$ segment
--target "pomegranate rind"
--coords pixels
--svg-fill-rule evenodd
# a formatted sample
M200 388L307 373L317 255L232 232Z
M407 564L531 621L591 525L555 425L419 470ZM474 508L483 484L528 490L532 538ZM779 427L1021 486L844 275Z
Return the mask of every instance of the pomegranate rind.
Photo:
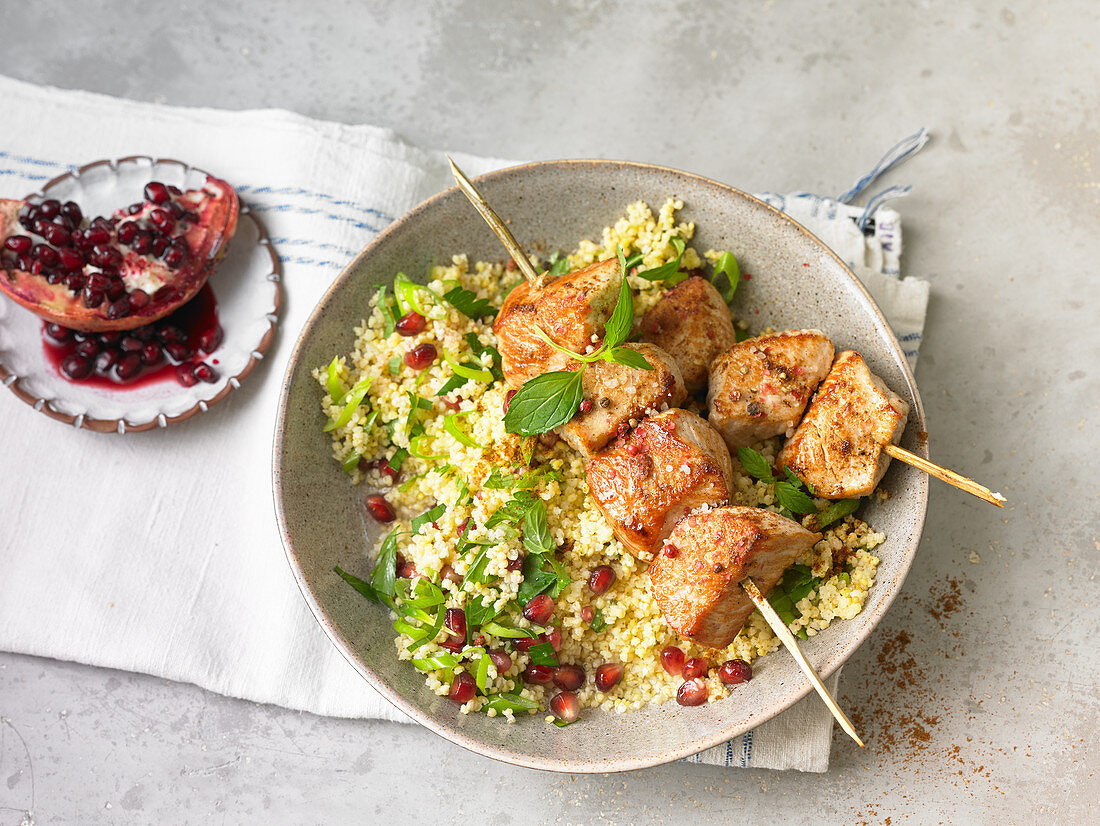
M128 250L119 269L124 279L135 274L151 275L164 283L151 297L149 304L121 318L111 319L107 317L108 301L95 308L86 307L79 296L62 284L50 285L45 277L21 270L0 269L0 290L10 298L46 321L72 329L97 332L133 329L159 320L192 299L204 285L218 263L227 253L238 224L239 199L233 187L225 181L208 176L202 188L184 192L179 198L181 205L199 216L182 236L189 248L188 261L178 269L172 270L160 261ZM26 201L0 199L0 246L9 236L27 234L17 219ZM156 206L147 204L142 213L127 218L140 218ZM112 244L118 246L117 233L112 231ZM115 217L123 217L124 211L120 210Z

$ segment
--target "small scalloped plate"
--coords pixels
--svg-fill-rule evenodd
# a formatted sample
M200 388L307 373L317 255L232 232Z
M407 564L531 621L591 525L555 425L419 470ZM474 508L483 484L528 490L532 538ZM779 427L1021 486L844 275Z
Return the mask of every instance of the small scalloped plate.
M0 382L34 408L59 421L98 432L133 432L165 427L204 411L230 394L251 373L272 342L282 302L278 258L260 221L242 203L237 230L228 252L207 281L215 295L224 338L218 349L206 359L219 372L217 382L184 387L170 377L160 381L113 387L69 381L48 360L43 342L41 318L10 301L0 298ZM144 186L155 179L186 190L203 186L208 173L175 160L134 156L121 159L97 161L55 178L25 200L37 202L50 198L76 201L87 216L111 215L115 209L143 199Z

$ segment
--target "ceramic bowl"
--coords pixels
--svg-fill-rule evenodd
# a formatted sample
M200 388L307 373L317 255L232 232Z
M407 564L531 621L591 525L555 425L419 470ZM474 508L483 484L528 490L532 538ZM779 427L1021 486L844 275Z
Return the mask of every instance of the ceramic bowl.
M380 284L391 282L396 272L426 273L429 263L463 251L474 261L505 258L497 240L459 191L451 188L420 205L390 227L352 261L320 301L297 342L284 382L275 434L273 467L276 509L287 556L307 602L332 641L371 686L409 716L445 738L481 754L528 767L571 772L605 772L641 768L679 759L731 739L784 711L812 690L791 657L781 650L754 663L754 677L725 700L690 709L671 703L624 714L585 711L579 723L561 729L545 722L543 714L525 716L512 724L480 714L461 715L455 703L428 691L420 674L395 657L393 632L385 610L363 599L333 572L334 565L365 575L376 530L363 522L356 502L362 494L333 461L319 401L321 391L309 371L352 349L353 329L367 313L367 302ZM851 347L862 353L873 371L910 404L911 414L901 445L923 456L924 412L902 350L877 307L858 280L830 250L805 229L767 204L728 186L672 169L613 161L557 161L513 167L481 177L477 184L527 250L570 249L621 215L628 203L641 199L656 208L673 195L684 202L681 218L696 223L695 249L730 249L753 278L740 284L734 313L750 322L751 329L820 328L832 337L838 350ZM875 628L898 593L916 551L926 511L927 479L923 474L894 461L882 485L893 493L886 502L864 504L864 519L889 537L875 552L881 559L877 580L860 615L840 622L802 644L807 656L824 677L839 668Z

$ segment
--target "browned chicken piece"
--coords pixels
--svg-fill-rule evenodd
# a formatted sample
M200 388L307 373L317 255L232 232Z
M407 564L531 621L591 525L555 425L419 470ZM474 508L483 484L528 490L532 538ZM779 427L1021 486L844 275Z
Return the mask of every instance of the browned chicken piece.
M818 496L833 499L862 497L870 494L884 475L891 459L881 448L899 440L907 420L908 404L892 391L870 371L860 354L853 351L842 351L820 386L801 423L782 449L777 460L778 467L787 467L812 488Z
M716 358L711 365L708 397L709 421L722 435L731 451L740 446L747 446L766 438L793 431L814 390L826 375L833 360L834 349L830 340L818 330L801 330L764 335L735 344Z
M796 522L760 508L728 506L711 509L687 516L678 523L649 569L655 597L665 619L678 634L703 646L721 648L730 644L753 612L755 606L739 584L750 576L763 594L767 594L795 560L821 538L821 534L808 531Z
M647 418L628 434L593 457L587 464L586 477L590 492L626 548L637 557L655 553L681 517L697 507L727 503L732 493L733 477L730 456L720 436L700 417L686 410L674 409Z
M560 435L570 446L587 457L604 448L611 440L633 428L649 414L678 406L684 402L687 396L678 366L669 354L652 344L636 343L622 346L640 353L653 366L653 370L637 369L620 364L599 360L586 365L582 381L582 401L575 416L558 430Z
M641 340L655 344L673 356L681 370L688 393L692 395L706 386L709 366L720 353L736 343L736 338L730 311L717 289L705 278L692 276L667 292L643 317L640 324Z
M618 259L609 259L558 277L539 289L525 281L513 289L506 298L493 326L498 339L503 371L508 382L516 387L545 372L577 368L578 363L552 347L535 333L536 324L557 344L577 353L584 353L587 347L602 340L605 324L614 309L621 288L622 276Z

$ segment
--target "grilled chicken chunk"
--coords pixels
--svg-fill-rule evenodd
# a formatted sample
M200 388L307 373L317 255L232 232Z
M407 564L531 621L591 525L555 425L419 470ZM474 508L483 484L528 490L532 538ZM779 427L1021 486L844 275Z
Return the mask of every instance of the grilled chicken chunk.
M722 435L731 450L777 435L793 431L814 390L826 375L833 360L834 349L830 340L818 330L803 330L764 335L735 344L716 358L711 365L708 397L709 421Z
M747 577L751 577L763 594L767 594L794 561L821 538L821 534L808 531L796 522L760 508L730 506L715 508L685 517L678 523L649 569L654 594L663 615L673 629L682 636L704 646L721 649L731 643L754 610L754 605L739 584Z
M536 324L557 344L578 353L584 353L587 347L603 338L605 324L613 310L621 288L622 276L617 259L607 259L577 271L560 276L539 289L525 281L510 291L492 327L498 338L503 371L508 382L516 387L544 372L575 368L577 363L548 344L535 332Z
M782 449L777 460L778 467L787 467L813 488L817 495L833 499L861 497L871 493L886 471L891 459L881 448L899 440L907 420L908 404L892 391L870 371L862 357L854 351L840 352L827 376L820 386L801 423Z
M716 356L737 342L730 311L717 289L703 277L691 277L667 292L643 317L640 324L641 340L655 344L673 356L681 370L687 392L693 394L706 386L709 366Z
M700 417L686 410L674 409L647 418L629 433L593 457L587 464L586 477L591 494L611 524L617 536L632 554L639 556L655 553L683 514L702 506L726 503L732 494L733 477L730 456L720 436Z
M679 406L687 397L679 367L669 354L652 344L638 343L622 345L639 353L653 366L654 370L643 370L601 360L587 364L582 381L583 398L578 413L559 429L560 436L573 448L587 457L605 447L611 440L633 427L650 413Z

